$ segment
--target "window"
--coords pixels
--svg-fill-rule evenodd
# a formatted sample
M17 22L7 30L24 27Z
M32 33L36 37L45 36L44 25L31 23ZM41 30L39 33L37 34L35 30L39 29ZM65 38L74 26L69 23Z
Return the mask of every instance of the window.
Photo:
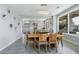
M73 34L79 34L79 10L75 11L71 13L70 14L70 23L69 26L70 24L69 31L72 35Z
M64 33L68 33L68 20L67 15L60 17L59 20L59 31Z

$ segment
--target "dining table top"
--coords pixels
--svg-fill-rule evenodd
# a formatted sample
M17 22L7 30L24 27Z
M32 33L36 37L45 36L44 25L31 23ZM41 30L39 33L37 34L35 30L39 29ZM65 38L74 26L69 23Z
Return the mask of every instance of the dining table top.
M34 34L33 33L31 34L27 34L28 36L28 38L34 38L39 37L39 34L38 33ZM65 35L56 34L56 37L63 37ZM47 37L49 37L49 34L50 33L45 33L48 34ZM41 32L41 34L42 34L42 33Z
M28 37L38 37L38 34L28 34Z

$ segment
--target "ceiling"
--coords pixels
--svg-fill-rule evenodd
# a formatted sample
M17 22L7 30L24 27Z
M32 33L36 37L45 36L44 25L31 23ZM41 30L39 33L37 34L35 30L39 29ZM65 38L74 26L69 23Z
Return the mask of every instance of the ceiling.
M49 11L52 15L56 15L69 8L73 6L75 4L49 4L48 7Z
M71 18L73 18L79 16L79 9L75 11L71 13L70 14Z
M39 17L45 17L47 15L41 15L40 16L39 11L48 11L48 7L46 6L41 7L41 5L39 4L9 4L8 6L16 11L23 17L36 17L34 16Z
M17 12L21 15L21 17L25 18L36 19L45 19L50 16L58 14L68 8L74 5L72 4L9 4L8 6ZM47 11L49 13L47 14L40 14L40 11Z

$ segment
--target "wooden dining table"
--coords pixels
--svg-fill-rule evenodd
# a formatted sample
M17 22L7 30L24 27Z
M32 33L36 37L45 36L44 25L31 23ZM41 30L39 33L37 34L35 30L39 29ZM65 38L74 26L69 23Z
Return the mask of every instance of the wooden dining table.
M28 34L28 38L33 38L33 48L36 48L35 44L35 40L38 38L39 38L39 34L38 33L34 34L36 33L32 34ZM62 35L56 34L56 38L60 38L64 36L65 35ZM49 34L47 37L47 41L49 38ZM41 32L41 34L42 34L42 33Z

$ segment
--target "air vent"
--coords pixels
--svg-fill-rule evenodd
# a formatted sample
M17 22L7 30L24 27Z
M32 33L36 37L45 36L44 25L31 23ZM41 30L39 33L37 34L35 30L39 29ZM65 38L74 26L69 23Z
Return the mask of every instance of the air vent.
M41 6L47 6L47 4L41 4Z

